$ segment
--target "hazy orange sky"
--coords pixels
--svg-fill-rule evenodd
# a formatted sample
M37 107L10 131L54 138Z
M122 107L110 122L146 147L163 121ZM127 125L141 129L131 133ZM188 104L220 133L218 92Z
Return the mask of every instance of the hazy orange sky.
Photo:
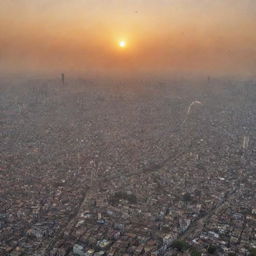
M252 74L256 72L256 0L110 0L0 0L0 72L36 71L70 70L74 71L93 70L113 70L117 69L130 70L152 70L159 71L174 70L199 71L208 72ZM127 46L124 50L118 47L118 40L126 40Z

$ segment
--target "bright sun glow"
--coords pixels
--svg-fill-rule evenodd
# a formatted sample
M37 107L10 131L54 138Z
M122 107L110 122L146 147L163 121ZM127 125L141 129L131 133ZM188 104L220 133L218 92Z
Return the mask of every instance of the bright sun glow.
M120 47L122 48L126 47L126 42L124 41L120 41L119 44Z

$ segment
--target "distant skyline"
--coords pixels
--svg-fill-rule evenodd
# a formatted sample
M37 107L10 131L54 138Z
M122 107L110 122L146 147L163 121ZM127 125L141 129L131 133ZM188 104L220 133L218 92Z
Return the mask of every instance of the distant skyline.
M74 71L93 70L118 70L131 71L135 70L166 71L171 70L221 73L231 73L252 74L256 72L256 1L252 0L139 0L71 0L57 0L53 1L47 0L8 0L0 2L0 72L68 70ZM117 44L121 40L125 40L127 46L121 51Z

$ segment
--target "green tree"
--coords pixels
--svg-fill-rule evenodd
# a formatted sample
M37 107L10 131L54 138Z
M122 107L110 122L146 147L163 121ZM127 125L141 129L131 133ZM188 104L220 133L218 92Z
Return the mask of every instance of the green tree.
M249 250L250 254L248 255L252 256L256 256L256 248L252 248L250 249Z
M190 252L190 255L193 256L201 256L202 253L197 249L196 248L192 248Z
M182 252L186 251L189 247L189 244L187 242L180 240L176 240L172 243L172 247L178 250L178 251L182 251Z
M215 253L217 248L214 246L213 245L209 245L208 249L207 250L209 254L214 254Z

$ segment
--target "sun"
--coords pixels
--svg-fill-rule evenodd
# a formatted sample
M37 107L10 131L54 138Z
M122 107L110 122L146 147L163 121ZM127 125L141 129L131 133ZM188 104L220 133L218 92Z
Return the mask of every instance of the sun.
M119 47L124 48L126 47L126 42L124 41L119 41L118 45L119 43Z

